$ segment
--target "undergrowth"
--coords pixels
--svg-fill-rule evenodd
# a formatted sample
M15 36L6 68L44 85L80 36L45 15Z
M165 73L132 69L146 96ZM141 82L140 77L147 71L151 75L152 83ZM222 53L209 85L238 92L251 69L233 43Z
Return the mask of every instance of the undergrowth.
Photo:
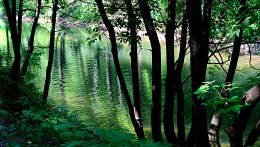
M9 77L10 69L0 67L0 142L0 146L67 146L65 147L103 146L170 146L166 143L152 143L151 141L143 140L137 140L134 134L113 129L93 128L88 128L86 124L78 120L76 113L70 111L70 109L62 106L57 106L49 104L43 104L41 100L41 95L38 89L34 85L28 77L19 83L19 98L15 100L11 98L14 94L10 86L12 83Z

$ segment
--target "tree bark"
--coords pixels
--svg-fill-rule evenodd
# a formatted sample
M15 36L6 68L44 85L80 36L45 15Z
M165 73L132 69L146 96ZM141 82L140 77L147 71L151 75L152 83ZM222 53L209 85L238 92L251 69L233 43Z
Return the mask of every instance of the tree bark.
M58 4L58 0L53 0L53 8L52 12L53 10L51 21L52 23L50 36L50 40L49 57L48 64L46 70L46 76L44 88L42 99L45 104L47 101L48 94L49 90L49 87L51 79L51 74L53 61L54 51L55 32L56 18L58 7L57 8Z
M29 46L26 57L21 70L21 74L20 78L21 77L25 76L27 70L30 63L30 59L32 54L34 50L34 41L36 30L38 23L40 13L41 9L41 0L38 0L38 2L35 15L34 20L32 26L29 42L28 46Z
M131 1L132 0L125 0L126 5L128 14L128 26L130 29L130 40L131 50L130 54L131 58L132 78L133 93L134 99L134 112L136 121L139 125L138 130L138 139L145 138L143 128L141 113L140 96L139 82L138 69L138 64L137 45L137 37L136 28L137 22L136 17L133 11L133 7Z
M143 19L148 36L151 44L152 52L152 102L151 121L152 133L153 141L158 142L158 141L162 141L161 126L161 52L159 40L154 26L150 11L150 8L147 3L147 0L138 0L141 16Z
M201 85L205 80L206 72L208 57L208 46L207 48L208 40L207 35L204 34L208 33L205 28L207 27L205 22L203 23L201 11L201 1L199 0L187 0L187 5L189 16L190 43L191 57L190 56L191 69L192 91L192 93L194 93ZM192 122L193 128L190 133L192 133L193 137L194 146L201 146L206 147L210 146L208 139L207 122L207 114L206 107L201 104L205 101L198 99L197 94L193 94L192 96Z
M177 138L174 129L174 107L175 87L175 79L174 81L175 76L174 69L175 69L174 62L175 62L174 55L174 41L175 23L175 14L176 0L168 0L168 18L166 28L166 48L167 68L167 75L165 83L165 95L164 114L164 130L167 141L172 144L175 143L176 145L177 141Z
M7 16L10 28L12 42L14 50L14 61L12 65L11 72L10 76L13 81L18 82L20 73L20 63L21 59L20 48L17 41L18 39L16 29L16 13L14 8L17 8L13 5L12 6L12 13L11 11L10 4L9 6L8 0L3 0ZM13 0L12 3L13 4L15 3L15 0Z
M245 146L254 146L255 143L260 135L260 117L259 117L257 122L254 127L251 131L244 145Z
M97 4L103 21L109 33L109 36L112 48L111 50L113 57L116 70L119 81L127 103L130 117L131 121L133 125L138 138L139 138L139 125L135 118L133 106L130 98L123 75L121 69L117 53L117 46L116 42L115 33L114 29L106 14L102 0L95 0L95 1Z
M229 137L231 147L242 147L243 145L243 134L247 125L249 119L254 107L255 107L258 102L260 98L260 84L258 84L246 92L243 96L243 101L241 102L246 102L250 104L251 105L247 106L243 109L236 115L233 123L232 126L228 127L225 131Z
M23 6L23 0L19 0L19 4L18 17L18 21L17 32L18 46L20 49L21 45L21 41L22 29L22 20Z
M13 10L11 10L13 22L15 22L15 25L14 25L16 29L16 0L10 0L13 1L11 3L12 7L11 5L12 9Z
M181 37L180 50L175 73L176 78L175 83L176 81L175 86L177 94L177 117L178 135L178 139L179 145L184 146L185 146L185 134L184 109L184 95L182 83L182 70L183 68L186 51L187 37L187 28L188 24L187 19L187 12L186 10L183 14L183 19Z

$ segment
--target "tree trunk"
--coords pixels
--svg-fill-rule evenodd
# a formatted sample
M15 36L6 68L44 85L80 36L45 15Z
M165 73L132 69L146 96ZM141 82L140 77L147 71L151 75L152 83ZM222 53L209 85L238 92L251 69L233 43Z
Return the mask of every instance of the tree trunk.
M208 48L206 45L208 44L208 40L207 35L203 34L208 33L205 28L207 27L205 21L204 24L202 20L201 7L201 1L199 0L187 0L187 7L189 15L190 42L191 58L190 57L191 69L192 91L192 93L194 93L201 85L205 80L206 72L208 57ZM192 133L193 136L194 146L201 146L206 147L210 146L208 139L207 122L207 114L206 107L201 104L205 101L198 99L197 94L193 94L192 96L192 122L193 128L190 133Z
M22 29L22 20L23 6L23 0L19 0L19 7L18 16L18 20L17 35L18 46L20 49L21 45L21 41Z
M243 134L247 125L249 119L254 107L255 107L258 102L260 98L260 84L258 84L246 92L243 96L243 101L241 102L246 102L250 104L251 105L247 106L243 109L236 115L233 123L232 126L231 126L225 130L225 131L229 137L231 147L242 147L243 145Z
M164 114L164 129L166 138L169 143L173 144L173 143L177 144L177 138L174 129L174 106L175 88L174 84L175 82L174 77L175 79L174 68L175 70L174 63L175 62L174 55L174 42L175 22L175 14L176 0L168 0L168 18L166 28L166 48L167 68L167 75L165 83L165 95Z
M131 54L130 52L131 59L132 77L133 92L134 98L134 111L136 122L138 122L139 125L138 130L138 139L145 138L142 121L141 115L140 96L139 84L138 69L138 64L137 45L137 37L136 28L137 22L136 17L133 11L133 7L131 1L132 0L125 0L126 5L128 14L128 26L130 29L130 36Z
M11 10L13 22L15 22L14 28L15 27L16 29L16 0L10 0L12 1L11 5L12 3L12 10Z
M175 73L176 78L175 83L176 81L175 86L177 94L177 119L178 133L178 137L179 145L184 146L185 146L185 137L184 112L184 94L182 84L182 70L183 68L186 51L186 47L187 41L186 43L187 37L187 16L187 12L186 10L183 14L183 21L182 26L181 39L179 56Z
M13 5L12 6L12 13L11 11L10 4L9 6L8 0L3 0L9 24L11 33L11 37L14 50L14 61L12 66L12 70L10 76L13 81L18 82L20 73L20 63L21 59L20 48L19 48L17 40L18 40L17 36L16 27L16 15L14 7L17 8ZM13 4L15 3L15 0L13 0L12 3Z
M245 146L254 146L255 143L260 135L260 117L259 117L257 122L253 129L251 131L244 145Z
M56 18L58 7L57 8L58 4L58 0L53 0L53 11L51 21L52 23L50 36L50 40L49 57L48 64L46 70L46 76L44 88L42 99L45 104L47 101L48 94L49 90L49 87L51 79L51 74L53 61L54 51L55 32Z
M35 15L34 20L32 26L29 42L28 46L29 46L25 60L23 64L21 72L21 76L20 77L26 76L25 75L27 70L30 63L30 59L32 54L34 50L34 41L36 30L38 23L38 21L41 9L41 0L38 0L38 2Z
M228 71L225 82L228 87L233 81L234 77L237 66L238 59L239 57L241 42L242 42L243 30L244 29L240 28L239 36L235 36L234 45L231 59ZM218 105L212 117L212 118L209 130L209 138L211 146L215 146L220 147L219 136L219 130L221 126L222 121L222 117L219 114L219 110ZM241 15L245 10L245 6L246 2L245 0L241 0L240 3L241 7L242 6L239 10L238 15ZM226 98L229 97L229 91L228 91L224 89L221 94L222 96L222 97ZM242 24L243 20L243 18L241 18L237 20L239 20L239 24Z
M113 57L116 70L119 81L127 103L130 117L132 123L134 127L136 133L138 137L140 137L139 130L140 132L139 128L140 128L138 123L135 118L133 106L130 98L123 75L121 69L117 53L117 46L116 42L115 33L114 29L110 21L109 21L107 16L103 5L102 0L95 0L95 1L97 4L103 21L109 33L109 36L112 48L111 50Z
M155 142L162 141L161 126L161 57L160 44L158 38L153 22L150 11L150 8L147 3L147 0L138 0L141 16L143 19L148 36L151 44L152 52L152 104L151 119L152 135L153 139Z

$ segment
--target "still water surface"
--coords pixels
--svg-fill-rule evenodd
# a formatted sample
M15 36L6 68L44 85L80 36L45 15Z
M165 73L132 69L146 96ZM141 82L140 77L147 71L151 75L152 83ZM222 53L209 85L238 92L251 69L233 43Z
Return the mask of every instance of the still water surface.
M133 133L133 129L128 115L128 111L115 70L112 56L110 50L110 45L107 37L102 37L102 41L96 41L93 45L88 45L87 39L90 35L85 33L83 30L73 29L57 32L56 44L52 74L52 79L49 94L49 100L59 105L70 108L73 111L77 112L79 119L85 122L89 127L112 128L124 130ZM148 41L143 41L140 46L139 57L139 78L142 109L142 115L144 123L144 128L148 133L150 129L151 87L151 53ZM31 67L31 70L35 71L37 77L35 81L36 85L41 89L43 88L45 76L45 71L48 59L48 43L49 35L45 28L38 28L35 45L36 47L36 53L44 53L39 59L35 57L39 64L39 67ZM129 92L132 96L131 71L129 52L129 46L125 44L119 46L119 57L123 74L127 84ZM247 83L247 78L256 75L257 71L253 70L248 64L249 56L241 56L238 66L238 70L236 74L235 81L238 86ZM225 74L218 65L208 65L207 81L217 80L215 82L222 83L225 79ZM185 122L188 132L190 125L190 112L191 110L190 85L189 80L184 84L185 100ZM164 84L166 69L165 58L165 47L162 42L162 86ZM23 43L25 51L28 42L30 25L26 25L24 29ZM1 51L7 47L6 42L6 28L2 27L0 31L2 36ZM185 79L189 76L189 59L186 58L182 78ZM259 64L260 60L258 56L253 56L252 62L255 67L260 68ZM260 114L255 112L252 116L253 120L250 122L251 127ZM238 92L239 96L249 88L244 87ZM223 141L227 141L227 137L223 133L221 137ZM228 53L222 53L224 59L228 59ZM212 57L211 62L216 61ZM250 127L246 132L250 131ZM211 113L208 117L211 118ZM163 93L162 98L165 97Z

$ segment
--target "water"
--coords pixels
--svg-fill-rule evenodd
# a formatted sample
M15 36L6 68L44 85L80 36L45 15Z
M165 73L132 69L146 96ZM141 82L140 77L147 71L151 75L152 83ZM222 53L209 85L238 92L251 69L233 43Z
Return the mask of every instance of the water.
M68 108L72 111L77 112L78 118L90 127L111 128L119 129L134 133L128 114L128 110L119 83L114 66L112 55L110 51L110 45L109 41L106 37L102 37L101 41L96 41L93 45L88 45L87 38L91 36L82 30L76 29L61 31L56 34L56 46L54 58L54 62L52 72L52 79L49 94L49 101ZM139 53L139 75L142 111L142 115L146 132L150 132L151 90L151 56L149 41L143 41ZM45 71L48 60L48 49L49 33L44 29L39 27L37 31L35 44L36 48L35 52L43 54L42 56L34 56L34 60L39 64L38 67L33 66L29 69L36 74L36 78L34 82L41 90L43 88L45 77ZM125 44L119 46L119 57L123 74L129 91L132 98L131 70L129 52L129 46ZM239 86L248 82L247 78L251 76L255 76L257 71L253 70L248 64L249 56L241 56L239 61L238 68L234 82ZM217 80L217 84L225 81L225 74L221 69L219 65L208 65L207 81ZM190 126L191 104L190 84L189 81L184 84L184 92L186 97L185 102L185 123L188 132ZM2 39L0 43L1 48L1 52L5 53L7 46L5 27L1 27L0 32ZM165 47L162 42L162 85L164 85L166 69ZM22 43L26 52L29 35L30 25L25 25ZM189 76L189 60L187 56L184 67L182 78L185 79ZM258 56L253 56L252 64L257 68L260 68L259 64L260 60ZM250 121L250 127L259 116L259 112L255 112L251 117L255 120ZM248 88L243 86L237 95L242 95ZM227 135L221 134L222 141L227 141ZM224 60L228 58L228 54L222 54ZM249 132L251 128L247 128L247 133ZM210 61L215 62L214 57ZM162 98L164 98L164 87L163 92ZM211 112L208 117L211 118ZM176 50L176 58L178 52ZM227 65L223 66L227 69Z

